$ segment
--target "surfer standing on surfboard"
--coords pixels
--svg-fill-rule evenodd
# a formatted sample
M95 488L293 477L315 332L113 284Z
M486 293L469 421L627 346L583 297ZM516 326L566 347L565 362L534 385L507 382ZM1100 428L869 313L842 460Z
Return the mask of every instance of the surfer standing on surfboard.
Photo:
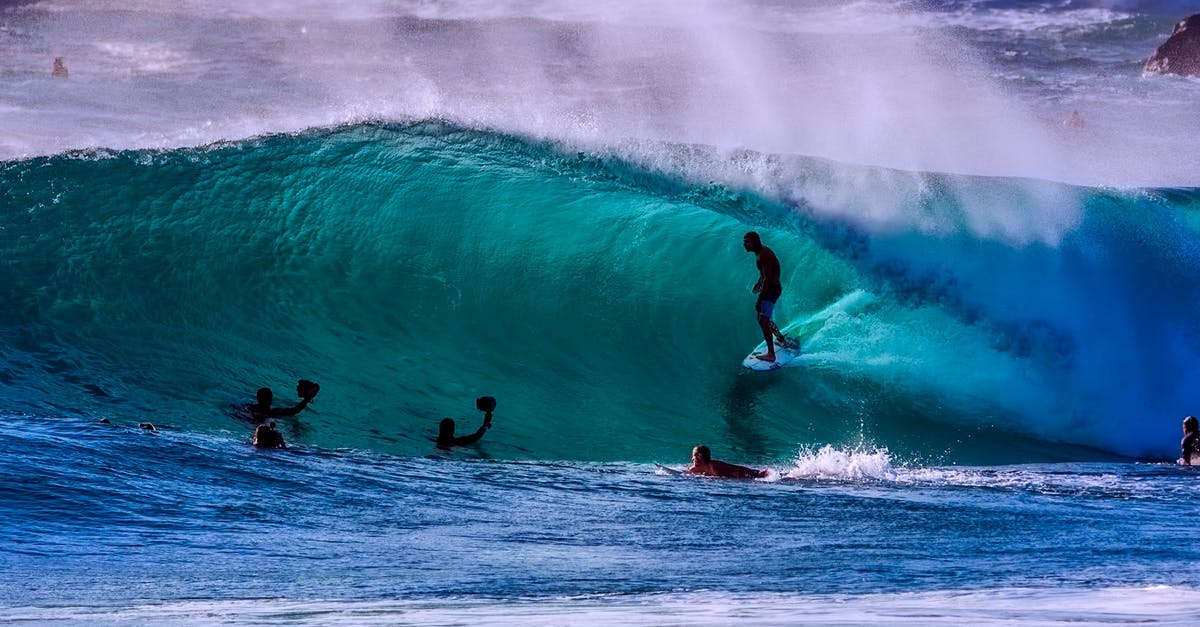
M752 291L759 294L755 308L767 348L767 353L752 356L761 361L772 362L776 361L775 344L777 339L780 346L789 346L789 341L781 333L772 319L774 307L782 292L780 264L777 257L771 249L763 245L758 232L750 231L744 235L743 242L745 250L756 254L756 264L761 274Z

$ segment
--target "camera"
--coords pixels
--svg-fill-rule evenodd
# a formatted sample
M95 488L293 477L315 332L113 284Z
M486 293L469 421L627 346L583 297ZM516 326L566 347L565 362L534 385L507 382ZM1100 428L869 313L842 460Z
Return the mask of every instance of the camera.
M320 387L318 383L305 379L299 379L296 389L298 396L302 399L311 401L319 391Z
M477 398L476 405L477 409L484 412L491 412L495 410L497 403L495 397L485 396Z

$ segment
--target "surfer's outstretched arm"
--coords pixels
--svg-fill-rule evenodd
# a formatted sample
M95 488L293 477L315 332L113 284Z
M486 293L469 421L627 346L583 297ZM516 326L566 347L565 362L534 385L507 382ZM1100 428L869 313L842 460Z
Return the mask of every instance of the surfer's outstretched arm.
M270 417L287 417L297 415L307 407L311 399L302 399L298 404L292 407L286 407L270 408Z
M469 435L455 438L455 445L465 445L474 443L480 440L486 432L491 426L492 412L486 412L484 421L476 432Z
M496 401L494 397L479 397L477 401L477 408L485 413L483 422L477 431L469 435L463 436L454 436L455 424L452 418L444 418L439 425L439 434L436 440L437 448L448 449L455 446L467 445L479 441L487 430L491 428L492 414L496 406Z
M274 396L270 388L264 387L259 389L257 393L257 403L245 406L252 418L261 422L270 418L294 416L304 410L312 401L319 390L319 384L301 378L297 386L297 391L301 399L299 403L291 407L272 407Z

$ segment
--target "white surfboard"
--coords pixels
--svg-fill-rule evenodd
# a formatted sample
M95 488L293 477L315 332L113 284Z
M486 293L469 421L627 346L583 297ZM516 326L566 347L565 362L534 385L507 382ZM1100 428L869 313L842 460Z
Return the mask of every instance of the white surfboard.
M840 315L857 315L870 309L875 303L874 296L863 290L853 290L822 310L805 319L793 322L781 328L781 332L790 340L797 344L791 348L785 348L776 344L776 361L766 362L754 357L766 353L766 344L762 341L742 362L743 367L758 371L771 371L789 365L801 355L804 345L816 340L819 344L819 336L828 323Z
M665 473L665 474L674 475L681 475L685 474L683 471L673 468L668 467L661 464L655 463L656 469Z
M801 354L801 348L797 340L792 340L796 345L786 347L775 344L775 361L766 361L758 359L758 355L765 355L767 348L765 342L760 343L742 362L743 367L758 371L769 371L783 367L791 362Z

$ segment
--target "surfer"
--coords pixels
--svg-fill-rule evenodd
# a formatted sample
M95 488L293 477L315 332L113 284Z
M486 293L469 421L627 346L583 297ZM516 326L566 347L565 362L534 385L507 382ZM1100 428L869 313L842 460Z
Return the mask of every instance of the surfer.
M319 384L305 379L300 379L297 385L297 394L301 399L299 403L292 407L272 407L273 399L273 391L267 387L260 388L257 392L257 403L245 406L247 410L255 421L262 422L270 418L294 416L307 407L319 391Z
M760 272L760 276L752 291L758 294L755 308L767 347L766 353L752 356L763 361L772 362L776 360L775 347L776 341L781 346L789 346L789 341L781 333L772 319L774 307L782 293L780 264L777 257L771 249L763 245L758 232L750 231L744 235L743 242L745 250L756 254L756 264Z
M455 421L447 416L439 422L439 431L436 441L437 448L447 450L455 446L467 445L479 441L487 430L491 428L492 414L496 406L496 398L487 396L477 398L477 409L484 412L484 421L477 431L469 435L459 437L455 437Z
M1200 421L1194 416L1188 415L1183 421L1182 425L1184 436L1181 441L1181 446L1182 456L1181 461L1183 465L1200 465Z
M252 443L254 447L263 448L287 448L283 436L276 428L276 423L272 421L268 423L259 425L255 430Z
M768 470L758 470L717 460L712 459L710 450L706 445L695 446L692 452L692 465L683 471L687 473L713 477L738 478L762 478L767 476Z
M52 71L52 76L63 78L67 77L69 73L65 65L62 57L56 57L53 62Z

